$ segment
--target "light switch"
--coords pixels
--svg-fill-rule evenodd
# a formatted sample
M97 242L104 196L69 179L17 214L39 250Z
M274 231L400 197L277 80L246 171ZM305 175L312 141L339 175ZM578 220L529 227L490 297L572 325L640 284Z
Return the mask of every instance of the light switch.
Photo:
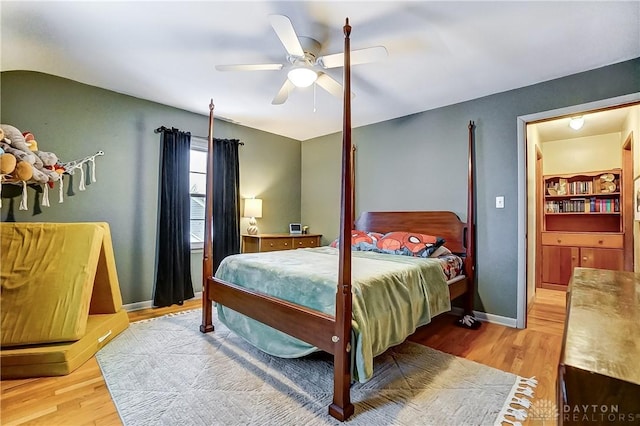
M504 196L497 196L496 199L496 208L502 209L503 207L504 209Z

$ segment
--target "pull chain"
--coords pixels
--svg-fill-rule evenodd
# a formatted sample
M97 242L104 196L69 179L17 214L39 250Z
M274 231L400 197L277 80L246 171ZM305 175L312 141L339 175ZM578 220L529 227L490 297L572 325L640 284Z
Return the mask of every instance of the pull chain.
M316 104L316 91L317 83L314 82L313 87L313 111L314 113L317 111Z

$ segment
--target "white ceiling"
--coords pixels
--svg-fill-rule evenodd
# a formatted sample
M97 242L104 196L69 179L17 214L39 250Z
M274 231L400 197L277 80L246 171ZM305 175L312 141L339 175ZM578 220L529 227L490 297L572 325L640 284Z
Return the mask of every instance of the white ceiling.
M180 2L156 1L13 2L1 1L1 70L34 70L207 115L210 98L214 99L216 116L246 126L301 140L341 131L343 102L319 88L296 89L284 105L271 105L271 101L285 80L287 71L217 72L214 65L245 63L286 63L286 52L269 23L268 14L288 15L298 35L312 37L322 42L321 54L343 52L343 25L346 17L350 18L352 50L383 44L390 54L386 60L354 66L352 72L352 121L354 127L383 121L608 65L640 56L640 1L526 2L332 1L313 2L291 1L214 1ZM342 79L340 68L325 71L341 83Z
M577 130L572 129L569 125L570 117L565 117L533 124L536 128L538 132L538 136L541 143L555 141L579 138L620 132L624 129L625 121L629 118L629 114L634 110L639 111L640 105L634 105L599 111L587 112L581 114L575 114L571 116L582 116L584 119L584 124L582 128Z

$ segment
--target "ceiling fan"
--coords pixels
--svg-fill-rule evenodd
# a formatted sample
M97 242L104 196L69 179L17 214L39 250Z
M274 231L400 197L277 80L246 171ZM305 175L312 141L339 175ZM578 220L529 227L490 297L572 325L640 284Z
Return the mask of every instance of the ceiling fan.
M287 52L287 63L217 65L216 69L220 71L276 71L288 68L287 78L272 101L274 105L283 104L288 98L290 91L298 87L307 87L315 83L331 94L339 98L342 96L342 85L333 78L321 70L326 69L344 66L344 54L340 53L318 56L322 46L317 40L309 37L299 37L296 33L291 22L287 16L281 15L269 15L270 23ZM353 50L350 57L352 65L367 63L377 61L387 57L387 50L382 45L368 48Z

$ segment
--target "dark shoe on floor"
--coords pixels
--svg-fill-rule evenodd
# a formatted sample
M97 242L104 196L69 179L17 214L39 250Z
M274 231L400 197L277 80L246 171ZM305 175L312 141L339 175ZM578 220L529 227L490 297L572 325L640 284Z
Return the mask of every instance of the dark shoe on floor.
M481 324L481 322L477 320L474 316L470 315L465 315L457 320L456 321L456 325L457 325L464 328L476 330L476 329L480 328Z

